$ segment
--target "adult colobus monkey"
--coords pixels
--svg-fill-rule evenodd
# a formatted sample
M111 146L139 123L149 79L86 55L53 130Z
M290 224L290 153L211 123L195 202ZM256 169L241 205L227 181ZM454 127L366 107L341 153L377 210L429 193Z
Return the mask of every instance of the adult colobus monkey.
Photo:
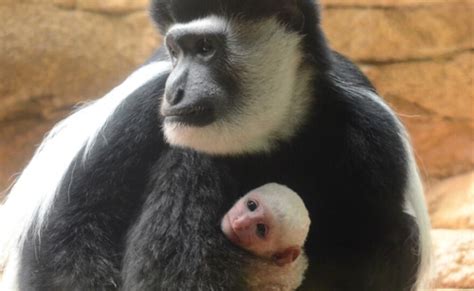
M317 9L312 0L154 0L151 9L154 20L165 37L165 43L148 64L135 71L127 80L104 97L76 112L53 129L12 189L2 213L3 238L10 238L5 278L21 290L225 290L244 289L241 270L247 255L229 243L220 230L220 220L238 196L270 182L286 185L301 195L311 215L312 225L305 248L310 262L305 287L314 290L408 290L416 287L427 264L429 240L429 224L419 177L405 130L392 112L381 100L368 80L351 62L329 49L319 25Z

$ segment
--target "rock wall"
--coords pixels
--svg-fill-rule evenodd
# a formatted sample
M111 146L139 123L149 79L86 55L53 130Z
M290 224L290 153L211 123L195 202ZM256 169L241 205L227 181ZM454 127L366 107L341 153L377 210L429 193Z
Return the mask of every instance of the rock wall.
M474 170L472 172L450 178L434 184L428 194L428 203L430 210L432 224L435 229L433 232L434 252L434 263L433 276L435 286L447 288L474 288Z
M411 133L423 174L430 178L441 178L468 171L474 167L473 135L474 125L473 88L474 22L474 2L470 1L380 0L328 0L323 22L330 41L334 47L358 62L385 98L399 114Z
M0 189L4 189L12 182L14 175L23 167L44 134L56 121L64 116L79 102L96 98L101 96L127 76L131 71L145 60L160 43L160 37L150 23L146 9L147 1L129 0L77 0L0 0L0 18L2 22L0 31Z
M436 266L434 271L436 287L474 287L474 270L467 264L473 265L474 192L474 67L474 1L468 0L322 0L323 12L323 25L332 46L357 62L407 126L412 137L420 167L428 189L427 195L434 227ZM21 170L46 131L79 103L101 96L122 80L135 68L145 60L160 43L161 38L151 24L146 11L148 0L0 0L0 127L0 189L5 189L13 180L16 173Z

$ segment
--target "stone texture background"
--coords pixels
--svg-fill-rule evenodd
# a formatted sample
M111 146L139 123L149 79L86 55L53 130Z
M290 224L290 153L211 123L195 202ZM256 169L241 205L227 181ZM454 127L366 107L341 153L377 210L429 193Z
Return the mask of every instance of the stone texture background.
M435 250L434 286L441 288L474 288L474 67L474 0L323 0L323 25L332 46L357 62L400 116L410 131L427 190L427 198L432 219ZM0 162L0 189L5 189L25 164L46 131L80 102L101 96L118 83L147 58L159 44L161 39L152 26L146 11L148 0L0 0Z

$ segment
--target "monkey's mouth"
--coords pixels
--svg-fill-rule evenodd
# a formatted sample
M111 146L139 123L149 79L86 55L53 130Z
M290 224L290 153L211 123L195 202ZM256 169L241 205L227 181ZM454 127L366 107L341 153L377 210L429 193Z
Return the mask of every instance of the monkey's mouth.
M177 107L170 107L162 109L161 112L165 122L179 123L191 126L196 126L200 127L205 126L215 121L215 114L213 109L211 106L201 105L190 105L190 106L175 108Z

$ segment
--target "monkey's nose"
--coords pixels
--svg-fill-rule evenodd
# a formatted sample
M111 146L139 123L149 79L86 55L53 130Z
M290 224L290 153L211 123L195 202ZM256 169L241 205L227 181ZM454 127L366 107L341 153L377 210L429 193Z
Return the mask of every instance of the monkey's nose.
M181 102L184 97L184 94L185 92L183 88L178 88L174 90L173 90L167 94L166 95L166 100L170 106L173 106Z

